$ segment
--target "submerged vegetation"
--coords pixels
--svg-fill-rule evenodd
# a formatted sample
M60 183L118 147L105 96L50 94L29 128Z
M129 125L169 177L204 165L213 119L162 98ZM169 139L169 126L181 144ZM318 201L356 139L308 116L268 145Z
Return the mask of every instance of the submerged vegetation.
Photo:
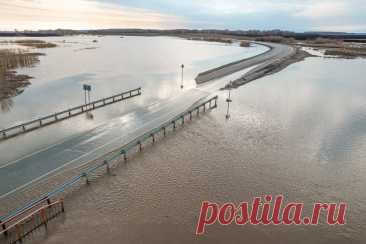
M41 40L25 39L23 40L3 41L2 43L11 44L16 44L27 47L38 48L52 48L57 47L57 45L53 43L48 42Z
M250 47L250 42L248 41L241 41L240 44L241 47Z
M39 56L43 54L39 53L29 53L22 50L16 49L7 49L1 50L0 48L0 93L1 109L6 110L11 103L8 99L21 93L24 87L28 86L30 84L29 80L32 78L31 76L18 74L16 73L15 69L25 67L31 67L38 63L39 63Z

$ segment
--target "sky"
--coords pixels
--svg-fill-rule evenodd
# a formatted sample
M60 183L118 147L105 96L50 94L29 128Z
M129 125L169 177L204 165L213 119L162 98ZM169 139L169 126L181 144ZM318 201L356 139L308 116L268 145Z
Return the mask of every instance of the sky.
M177 1L173 0L10 0L0 0L0 30L30 30L63 28L68 29L132 28L149 28L166 29L183 28L206 29L210 28L238 30L260 29L262 30L279 29L295 31L329 31L352 32L366 32L366 0L181 0Z

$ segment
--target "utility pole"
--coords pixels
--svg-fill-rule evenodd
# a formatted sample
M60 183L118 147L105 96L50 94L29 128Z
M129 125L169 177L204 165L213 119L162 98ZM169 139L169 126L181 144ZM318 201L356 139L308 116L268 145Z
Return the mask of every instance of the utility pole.
M181 89L185 88L184 87L183 83L184 71L184 64L182 64L181 67L182 70L181 75Z
M227 110L226 119L229 119L230 117L229 111L230 105L231 101L232 103L231 95L232 81L230 81L228 90L229 90L228 94L228 98L226 99L227 105Z

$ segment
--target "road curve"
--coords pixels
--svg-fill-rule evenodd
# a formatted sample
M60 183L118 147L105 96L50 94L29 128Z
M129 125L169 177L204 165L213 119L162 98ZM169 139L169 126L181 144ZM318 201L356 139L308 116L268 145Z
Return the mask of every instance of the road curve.
M234 73L241 70L249 68L253 66L273 61L287 59L285 58L290 57L296 53L296 48L288 45L273 43L264 43L260 42L256 44L264 45L270 49L263 53L253 57L241 60L231 63L200 73L196 78L197 85L199 84L223 77Z

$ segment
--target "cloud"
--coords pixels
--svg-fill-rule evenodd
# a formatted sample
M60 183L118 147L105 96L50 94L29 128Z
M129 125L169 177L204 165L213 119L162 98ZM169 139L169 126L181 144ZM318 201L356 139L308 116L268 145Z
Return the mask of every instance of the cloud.
M63 28L83 29L98 28L198 28L247 29L284 29L298 31L316 30L349 31L366 32L366 9L365 0L182 0L67 0L14 0L10 1L0 0L0 29L30 29Z
M311 4L303 5L300 11L297 12L293 15L296 17L303 17L317 19L321 18L338 17L343 17L348 15L351 11L350 7L352 7L347 4L347 2L334 0L332 1L318 1L315 3Z
M180 27L185 20L181 17L165 14L155 11L123 6L118 4L94 1L78 0L65 0L61 1L53 0L14 0L12 1L0 0L0 14L1 18L0 23L0 29L9 30L16 28L21 29L40 29L63 28L83 29L92 28L173 28Z

